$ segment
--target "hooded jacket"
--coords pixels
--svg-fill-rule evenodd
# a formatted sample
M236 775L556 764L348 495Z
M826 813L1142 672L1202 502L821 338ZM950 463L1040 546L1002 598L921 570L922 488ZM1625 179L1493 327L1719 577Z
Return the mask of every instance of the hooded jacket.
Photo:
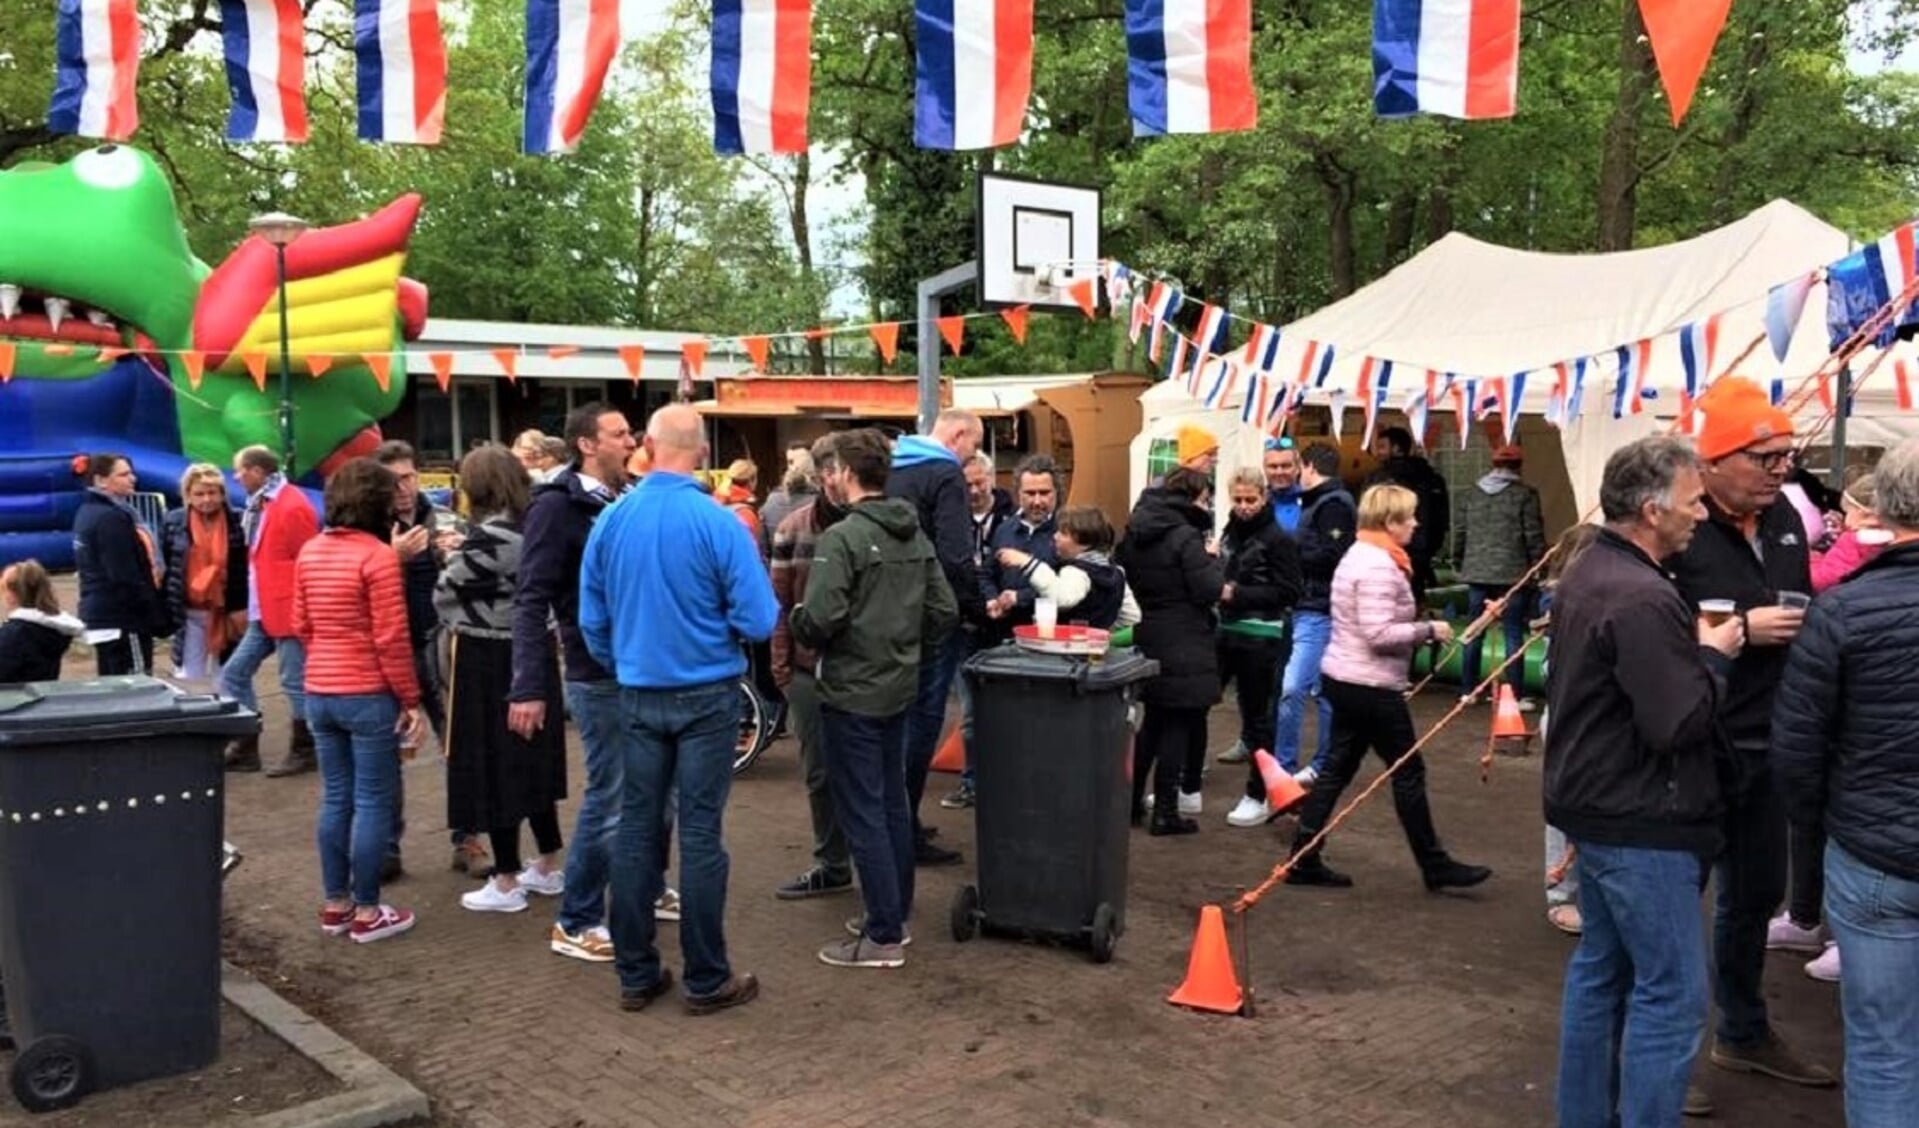
M1357 515L1353 498L1337 479L1328 479L1302 493L1297 535L1303 582L1297 610L1326 614L1329 610L1332 580L1340 561L1355 540Z
M963 616L976 622L985 616L974 565L974 527L966 497L964 474L958 456L928 436L909 435L901 438L895 447L886 492L888 497L907 501L913 505L922 532L928 539Z
M1506 588L1521 577L1546 552L1539 493L1512 471L1501 468L1484 475L1467 495L1455 541L1461 581L1471 584Z
M62 660L69 646L87 628L80 620L66 613L49 615L32 608L17 608L0 623L0 684L58 680Z
M937 647L959 620L954 594L910 504L899 498L870 498L855 503L844 518L820 534L802 598L787 617L792 639L819 652L817 683L822 703L849 713L872 717L891 717L904 711L917 697L922 652Z
M570 682L601 682L612 676L588 651L579 629L579 579L586 543L594 522L612 501L610 493L589 491L575 467L568 467L551 482L537 487L522 523L523 543L513 607L513 676L508 698L511 702L545 701L551 661L551 623L557 621L564 659L564 677Z
M1225 578L1220 560L1204 549L1210 522L1205 511L1159 488L1149 488L1141 493L1116 556L1138 601L1142 617L1134 633L1137 648L1160 664L1160 673L1145 684L1140 695L1144 702L1169 708L1209 709L1220 694L1214 615Z

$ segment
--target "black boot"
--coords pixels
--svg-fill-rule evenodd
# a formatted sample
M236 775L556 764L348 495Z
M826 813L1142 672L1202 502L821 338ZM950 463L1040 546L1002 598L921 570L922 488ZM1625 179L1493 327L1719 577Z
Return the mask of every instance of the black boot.
M1177 800L1172 803L1161 805L1156 800L1149 826L1149 834L1153 836L1170 836L1198 833L1199 827L1197 820L1180 816L1177 811Z
M1428 892L1437 892L1450 888L1462 889L1480 885L1493 875L1489 867L1465 864L1446 856L1439 860L1422 867L1423 879Z
M1293 860L1285 880L1288 885L1348 888L1354 883L1350 877L1329 867L1323 860L1322 850L1315 848L1308 852L1302 852L1319 830L1302 825L1297 829L1292 850Z
M266 769L264 774L270 778L278 778L315 771L317 766L315 745L310 731L304 720L295 719L292 723L292 732L286 758L280 762Z
M261 768L259 748L259 739L258 734L229 742L224 750L223 763L224 770L230 772L259 772Z

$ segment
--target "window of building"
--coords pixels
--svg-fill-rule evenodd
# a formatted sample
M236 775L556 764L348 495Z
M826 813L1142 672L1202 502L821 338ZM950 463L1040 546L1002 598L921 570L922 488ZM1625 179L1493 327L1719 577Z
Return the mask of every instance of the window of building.
M424 465L453 464L469 450L482 443L496 440L496 382L490 379L455 379L450 394L442 393L431 381L417 383L416 418L417 450Z
M572 411L591 403L607 401L605 385L599 382L564 382L548 380L541 383L538 399L538 422L534 425L546 435L561 435L564 431L565 419Z

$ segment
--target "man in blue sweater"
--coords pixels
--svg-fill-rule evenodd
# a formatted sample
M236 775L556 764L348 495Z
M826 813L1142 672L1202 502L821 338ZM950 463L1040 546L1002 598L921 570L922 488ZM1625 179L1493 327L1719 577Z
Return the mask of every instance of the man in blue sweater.
M685 405L669 405L652 415L643 441L653 467L641 484L604 511L589 535L582 563L578 624L587 650L621 685L621 723L614 737L624 763L620 823L612 862L610 925L623 1010L641 1010L669 989L672 979L656 948L654 906L663 889L670 803L676 793L680 851L685 1010L698 1016L746 1002L757 996L757 980L749 973L733 974L725 951L724 916L729 861L722 842L722 813L728 797L739 717L736 683L747 668L743 645L769 638L779 615L777 603L752 534L692 476L707 454L700 414Z

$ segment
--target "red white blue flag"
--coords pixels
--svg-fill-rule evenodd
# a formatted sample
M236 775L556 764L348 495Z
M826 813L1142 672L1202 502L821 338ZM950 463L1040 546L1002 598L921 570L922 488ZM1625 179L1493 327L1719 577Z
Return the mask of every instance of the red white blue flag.
M576 150L621 42L619 0L527 0L527 61L523 149L530 154L564 154Z
M135 0L58 0L56 19L56 85L46 121L50 132L119 141L127 140L139 125L135 92L140 40Z
M1129 55L1129 96L1135 136L1249 130L1257 125L1257 104L1250 63L1251 0L1125 0L1125 24Z
M356 87L358 110L358 135L361 140L392 143L436 144L442 139L447 88L447 56L439 18L438 0L355 0Z
M1777 360L1783 363L1785 359L1811 290L1818 280L1817 273L1810 273L1792 281L1774 286L1768 293L1764 322L1769 342Z
M1642 340L1631 346L1619 346L1614 350L1618 369L1618 377L1614 396L1613 417L1617 419L1628 413L1637 414L1643 412L1643 402L1648 394L1645 382L1650 362L1651 340Z
M941 150L978 150L1014 144L1020 136L1031 92L1033 52L1033 0L916 0L917 59L916 66L915 144L922 148Z
M1263 324L1255 324L1245 349L1245 360L1248 367L1261 373L1271 373L1276 367L1282 333L1278 328Z
M793 154L807 151L811 69L811 0L715 0L710 87L715 116L715 151L724 154L763 153Z
M241 142L304 142L308 136L308 121L304 98L304 32L301 0L221 0L225 68L232 101L227 124L227 139Z
M1521 0L1375 0L1374 31L1375 112L1385 118L1423 113L1466 119L1506 118L1515 115Z
M1224 308L1202 302L1199 322L1193 340L1196 352L1194 363L1196 368L1204 363L1212 356L1226 352L1230 316Z
M1685 433L1693 433L1696 420L1693 406L1698 397L1711 380L1722 315L1716 314L1705 319L1684 325L1678 333L1684 377L1684 386L1680 400L1679 424Z

